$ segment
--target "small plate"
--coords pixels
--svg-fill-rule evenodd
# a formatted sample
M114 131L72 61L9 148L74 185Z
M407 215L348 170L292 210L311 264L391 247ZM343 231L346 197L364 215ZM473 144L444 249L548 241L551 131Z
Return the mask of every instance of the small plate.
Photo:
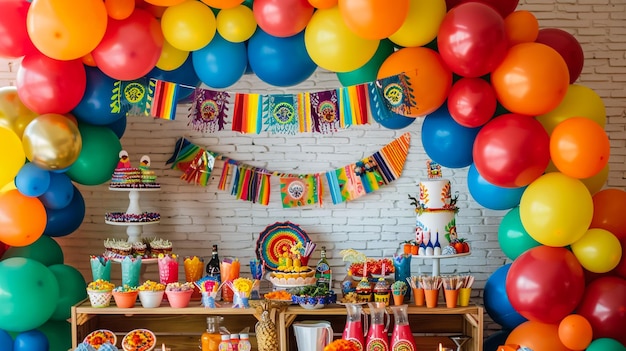
M122 346L124 351L149 351L153 350L156 344L156 338L155 334L151 331L146 329L135 329L126 334L126 335L122 340Z
M117 337L112 331L105 329L99 329L89 333L84 339L83 342L87 342L90 345L97 349L103 344L108 341L113 345L116 345L117 341Z

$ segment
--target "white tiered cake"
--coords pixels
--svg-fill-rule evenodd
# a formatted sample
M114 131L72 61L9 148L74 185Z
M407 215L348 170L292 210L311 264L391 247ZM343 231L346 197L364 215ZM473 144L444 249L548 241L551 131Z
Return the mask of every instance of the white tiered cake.
M417 214L416 227L416 240L419 245L419 250L418 255L433 256L438 256L447 253L453 253L444 248L449 246L451 241L457 239L455 215L458 210L456 206L456 201L457 197L452 198L450 181L446 179L433 180L423 181L419 183L419 194L418 205L416 209Z

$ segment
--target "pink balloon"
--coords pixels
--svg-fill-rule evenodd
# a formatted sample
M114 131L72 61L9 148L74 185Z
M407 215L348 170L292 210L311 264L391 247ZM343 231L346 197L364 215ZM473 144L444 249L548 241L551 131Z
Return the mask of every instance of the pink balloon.
M552 324L557 324L566 316L573 312L582 299L585 287L583 269L572 252L565 248L544 246L538 246L528 250L516 258L511 265L506 280L506 292L511 304L515 310L527 319L538 322Z
M478 133L473 146L473 158L477 171L490 183L501 187L512 188L518 188L529 184L543 174L550 161L549 142L549 136L541 124L531 117L511 113L499 116L485 124Z
M253 4L253 13L259 27L269 34L276 37L290 37L300 32L305 29L314 12L314 7L306 0L255 0Z
M547 28L543 29L540 29L536 42L550 46L562 56L566 63L568 68L570 79L570 84L574 83L579 77L582 71L584 63L584 54L581 45L575 37L562 29L554 28Z
M78 105L84 95L86 87L86 71L80 59L65 61L52 59L40 53L36 53L25 56L18 70L16 82L18 95L25 106L38 114L52 113L63 114L68 113Z
M478 77L490 73L504 58L508 50L508 46L503 18L490 6L476 2L470 2L458 6L450 10L445 16L440 26L437 38L437 42L440 55L453 72L466 77Z
M5 0L0 2L0 56L10 58L17 58L37 51L29 37L26 24L26 19L30 2L22 0Z
M504 18L513 12L514 12L520 0L446 0L447 9L451 9L454 7L464 3L471 2L477 2L482 3L488 5L492 7Z
M479 78L460 78L452 87L448 96L447 104L450 114L456 122L465 127L473 128L481 126L488 122L493 116L496 110L497 103L495 92L491 85L483 79Z
M104 37L98 46L93 50L92 55L97 66L108 76L115 79L128 81L137 79L144 76L154 68L161 54L164 39L159 22L147 11L140 9L136 9L128 18L121 20L110 19Z

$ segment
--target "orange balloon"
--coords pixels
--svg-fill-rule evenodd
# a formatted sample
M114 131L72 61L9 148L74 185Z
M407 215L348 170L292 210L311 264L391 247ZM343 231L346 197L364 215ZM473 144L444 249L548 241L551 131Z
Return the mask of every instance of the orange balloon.
M208 5L213 8L224 9L228 9L233 8L243 3L244 0L200 0L204 3Z
M624 216L623 209L626 208L626 191L615 188L608 188L598 192L592 197L594 210L592 220L589 228L599 228L604 229L614 234L619 240L626 240L626 216Z
M577 314L571 314L562 319L558 327L558 335L561 342L568 348L574 350L583 350L587 348L592 341L593 333L591 323L584 317Z
M539 31L539 24L537 19L531 12L523 10L518 10L508 15L504 20L505 33L510 46L516 45L521 43L530 42L534 42L537 38Z
M188 0L144 0L145 2L153 5L167 7L177 5Z
M377 78L379 79L392 76L403 73L408 77L407 82L412 90L412 99L411 108L403 113L404 116L411 117L420 117L425 116L435 111L445 102L452 85L452 72L446 65L438 53L433 50L423 47L409 47L398 50L385 59L378 71Z
M337 5L338 1L339 0L308 0L309 4L314 7L318 9L328 9L333 7Z
M6 244L12 246L26 246L32 244L40 238L46 226L47 221L47 217L45 209L41 201L35 197L28 197L22 194L17 190L10 190L0 194L0 240Z
M118 20L122 20L130 16L134 10L135 6L135 0L103 0L107 11L108 16L114 19Z
M530 116L535 116L549 112L560 104L566 94L569 84L569 73L567 65L563 58L557 51L546 45L538 43L523 43L511 47L501 64L492 72L491 82L495 90L498 100L508 111Z
M557 325L543 323L530 320L517 326L507 337L506 344L514 344L526 346L532 350L566 351L570 351L560 340L559 338Z
M610 144L608 136L602 127L595 122L589 119L581 117L575 117L566 120L558 124L550 137L550 156L555 165L560 172L575 178L579 179L592 177L602 170L608 163L610 152Z
M353 32L359 36L366 39L383 39L388 37L397 31L402 26L408 15L410 0L395 0L391 3L387 1L373 0L339 0L338 5L343 19L348 28Z
M82 57L82 63L88 66L95 67L97 66L94 59L92 54L90 52Z

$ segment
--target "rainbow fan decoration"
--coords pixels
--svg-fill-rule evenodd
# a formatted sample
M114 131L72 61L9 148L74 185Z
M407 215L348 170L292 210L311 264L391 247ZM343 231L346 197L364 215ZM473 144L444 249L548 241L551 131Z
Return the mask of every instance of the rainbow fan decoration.
M295 224L288 221L286 222L277 222L266 227L260 234L256 244L256 248L257 258L262 261L267 269L274 270L279 266L279 260L282 254L289 251L291 247L299 242L304 247L310 240L305 231Z

